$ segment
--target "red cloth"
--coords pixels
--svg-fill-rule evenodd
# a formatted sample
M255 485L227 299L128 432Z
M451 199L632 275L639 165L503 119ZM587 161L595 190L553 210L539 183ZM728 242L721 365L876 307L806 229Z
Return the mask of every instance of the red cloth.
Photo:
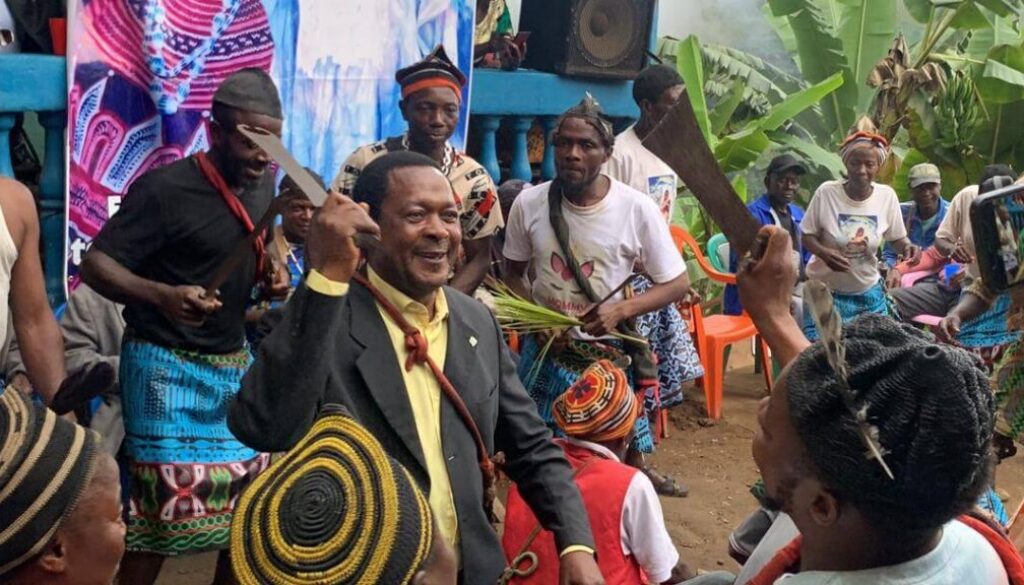
M1008 576L1010 585L1024 585L1024 563L1019 553L1010 541L1004 536L985 523L968 515L959 516L958 521L973 529L985 538L997 553L1003 563ZM773 585L784 573L794 573L800 559L800 548L803 537L797 537L779 551L765 567L750 581L747 585Z
M588 465L574 477L587 511L595 541L598 564L607 585L634 585L648 582L635 558L622 552L620 530L625 497L632 479L639 471L622 463L604 458L591 450L558 440L574 470ZM540 524L514 485L508 495L503 543L504 550L509 563L519 553L531 532ZM543 529L528 549L538 556L537 570L527 577L515 577L509 583L547 585L559 582L559 557L553 534Z
M205 152L201 152L196 155L196 160L203 175L219 193L231 212L243 225L250 235L255 229L255 225L241 201L235 193L228 185ZM257 258L257 273L258 277L262 276L265 265L266 254L264 238L265 234L261 233L253 240L253 245Z
M907 274L913 272L925 272L931 274L937 273L941 270L951 261L945 257L933 246L923 251L919 263L911 266L908 260L902 262L894 267L901 274Z

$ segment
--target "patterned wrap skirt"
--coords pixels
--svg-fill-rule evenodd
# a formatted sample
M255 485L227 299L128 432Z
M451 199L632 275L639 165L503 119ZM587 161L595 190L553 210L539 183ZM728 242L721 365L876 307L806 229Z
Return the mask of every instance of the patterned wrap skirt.
M227 414L231 402L239 390L240 382L252 359L247 348L228 354L211 355L170 349L150 343L125 337L122 348L120 374L126 436L124 444L129 490L127 550L173 556L228 548L232 514L239 492L267 467L270 458L242 445L227 429Z
M853 294L833 292L834 305L844 324L865 313L871 313L898 318L898 314L895 304L887 294L880 279L875 285L863 293ZM812 315L809 303L804 302L802 331L810 341L817 341L819 337Z
M574 383L591 364L603 358L617 363L622 359L621 344L615 341L594 342L571 339L565 348L556 355L554 351L549 351L545 356L541 356L542 346L534 335L527 335L522 338L521 354L517 372L526 389L535 402L541 417L557 436L565 436L553 421L552 408L554 401ZM654 453L654 439L648 416L639 416L635 425L635 434L631 447L643 453ZM643 396L645 413L657 412L658 396ZM627 368L626 372L629 383L633 386L632 368Z
M685 383L703 377L704 371L687 324L674 303L659 310L637 317L637 328L640 334L650 341L652 349L656 356L659 376L660 408L670 408L683 402L684 398L683 387ZM653 284L646 276L640 276L634 282L633 286L637 294L642 294L653 288Z
M1021 338L1021 332L1007 328L1007 317L1013 301L1008 293L997 296L989 310L974 319L962 324L961 330L956 339L958 345L978 356L990 372L1008 351L1008 348Z

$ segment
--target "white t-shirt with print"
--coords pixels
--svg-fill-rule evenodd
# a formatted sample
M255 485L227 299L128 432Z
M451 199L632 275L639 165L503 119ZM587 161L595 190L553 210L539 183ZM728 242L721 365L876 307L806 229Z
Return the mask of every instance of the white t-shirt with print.
M641 193L648 195L658 207L666 221L670 221L673 207L680 183L676 174L667 164L644 146L635 131L635 127L631 127L616 137L613 153L603 170L610 177L626 184Z
M569 229L572 250L597 296L602 298L618 286L633 272L634 264L639 260L654 283L664 283L675 279L686 271L685 264L671 237L668 226L652 201L624 184L612 179L610 190L604 199L595 205L584 207L573 205L563 198L563 214ZM592 302L579 288L562 252L549 219L548 193L551 183L546 183L523 191L515 201L506 225L505 258L517 262L532 262L536 273L532 291L535 302L568 315L579 316L591 306ZM620 293L615 298L620 299L624 296Z
M775 585L1008 585L1008 577L1003 564L993 547L978 533L961 522L953 521L944 526L942 539L936 548L922 557L902 564L861 571L834 572L830 571L808 571L793 575L784 575L775 581Z
M877 252L883 241L890 242L905 238L907 234L896 193L890 186L873 183L873 193L865 201L855 201L846 194L842 181L828 181L820 186L813 197L801 223L802 233L816 235L828 246L838 245L850 262L852 268L847 272L834 272L818 256L813 256L807 267L806 273L809 278L822 281L834 291L849 294L857 294L867 291L879 281Z

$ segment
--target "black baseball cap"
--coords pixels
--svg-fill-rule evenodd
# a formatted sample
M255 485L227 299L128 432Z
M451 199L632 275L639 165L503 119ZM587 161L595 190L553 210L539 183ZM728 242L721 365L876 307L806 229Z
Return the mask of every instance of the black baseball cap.
M807 173L807 169L802 161L790 154L782 154L772 159L766 171L766 175L770 176L774 174L792 170L802 175Z

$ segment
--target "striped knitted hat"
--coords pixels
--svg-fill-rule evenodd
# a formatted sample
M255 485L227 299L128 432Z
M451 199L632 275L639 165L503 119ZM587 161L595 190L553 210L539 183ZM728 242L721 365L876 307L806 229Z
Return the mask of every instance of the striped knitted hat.
M0 577L36 557L51 540L56 530L74 508L86 486L92 481L98 449L98 437L94 432L60 418L52 411L35 405L13 387L9 387L0 397L0 520Z
M396 80L402 88L402 98L404 99L416 92L433 87L449 87L461 100L462 90L467 81L466 77L450 59L442 45L438 45L434 50L420 61L397 71Z
M608 360L600 360L587 368L577 382L554 401L552 410L555 423L569 436L596 442L610 441L626 437L633 428L642 406L631 390L624 372Z
M428 502L406 469L388 456L379 442L341 407L329 404L304 438L295 447L261 474L243 493L234 514L231 533L231 559L235 576L242 585L285 584L350 584L375 583L400 585L410 583L431 549L434 524Z
M875 133L867 131L857 131L846 138L840 147L840 154L841 158L845 163L855 150L859 148L870 148L877 154L879 161L879 165L883 165L888 158L890 151L890 147L888 142L885 137Z

